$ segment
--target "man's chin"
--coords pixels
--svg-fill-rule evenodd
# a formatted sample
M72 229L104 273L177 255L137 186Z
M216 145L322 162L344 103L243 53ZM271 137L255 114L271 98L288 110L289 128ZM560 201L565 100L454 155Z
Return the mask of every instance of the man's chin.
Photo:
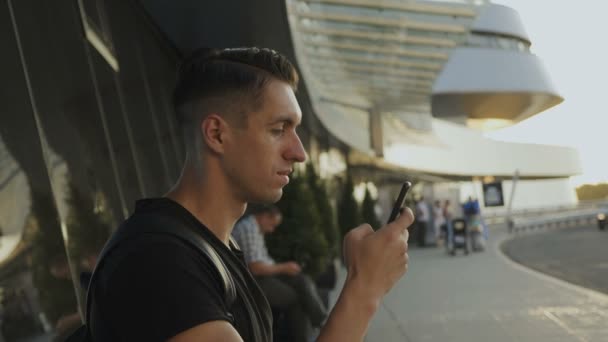
M265 204L273 204L278 202L281 198L283 194L283 189L279 189L270 193L265 194L261 195L255 197L257 198L250 199L248 202L250 203Z
M282 188L280 189L274 193L274 195L271 200L270 203L275 203L279 201L282 198L283 192Z

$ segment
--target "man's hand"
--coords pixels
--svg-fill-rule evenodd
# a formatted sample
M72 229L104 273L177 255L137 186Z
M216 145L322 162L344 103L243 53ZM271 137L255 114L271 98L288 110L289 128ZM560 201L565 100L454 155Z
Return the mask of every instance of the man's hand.
M407 271L408 265L407 242L409 234L407 228L415 221L411 209L406 208L398 219L375 232L369 225L365 224L351 230L344 238L344 256L348 271L347 284L353 287L361 297L360 299L372 303L378 303L381 299Z
M293 276L299 274L301 271L301 267L295 262L291 261L289 262L285 262L280 264L281 269L281 273L286 274Z
M348 275L340 296L318 338L317 342L342 342L363 341L370 322L380 304L382 298L406 272L408 267L407 240L409 235L407 229L413 222L414 218L411 210L406 209L396 221L374 232L368 224L360 226L350 231L344 239L344 256L348 271Z

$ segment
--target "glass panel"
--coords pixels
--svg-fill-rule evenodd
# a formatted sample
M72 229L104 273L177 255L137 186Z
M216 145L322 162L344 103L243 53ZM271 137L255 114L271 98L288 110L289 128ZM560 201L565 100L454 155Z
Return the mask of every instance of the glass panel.
M113 42L121 67L118 77L126 116L125 122L129 127L133 146L134 156L143 185L144 191L143 195L147 197L160 196L165 193L177 178L180 172L181 162L184 158L180 140L176 138L176 126L170 105L169 95L173 87L176 67L176 58L159 46L163 45L152 35L149 24L137 13L137 8L125 1L106 1L107 10Z
M82 20L86 20L86 25L98 35L106 45L108 48L112 49L111 42L107 25L107 18L105 10L103 4L103 0L81 0L78 1L81 10Z
M462 16L439 14L415 12L402 10L397 10L378 7L379 8L350 6L337 5L324 3L308 3L307 6L298 6L298 11L295 13L304 13L308 12L336 14L354 16L366 18L384 18L392 20L397 19L401 19L405 22L409 22L429 24L458 25L469 25L472 21L472 17L468 16L464 17Z
M185 157L181 140L176 138L179 135L177 131L177 124L172 107L171 101L173 86L175 84L176 66L176 62L170 58L167 58L167 53L161 50L161 45L156 42L153 37L144 35L142 41L142 50L146 56L144 65L148 79L153 107L159 124L160 142L160 146L164 149L171 185L176 181L181 171L182 163ZM156 67L150 68L151 64Z
M143 185L138 176L133 156L133 152L129 137L129 133L126 129L125 122L127 118L121 105L121 98L118 93L118 76L110 66L97 51L87 46L89 56L97 86L93 89L96 95L95 102L90 104L97 104L102 126L107 132L105 138L109 138L109 142L112 147L108 168L115 167L116 177L120 185L121 199L126 210L122 215L126 217L133 208L134 201L143 196Z
M3 1L0 7L0 34L3 53L0 58L0 69L5 83L0 94L0 100L3 104L0 119L0 225L2 232L0 239L0 307L2 314L0 325L0 339L7 341L33 340L50 341L52 336L67 332L81 321L62 233L60 221L43 155L30 97L34 94L28 90L22 59L17 44L17 33L21 34L21 39L37 36L38 32L28 32L24 27L43 18L33 15L24 2L11 2ZM48 159L59 175L64 164L59 159Z
M0 117L0 269L0 341L62 341L80 322L79 306L84 302L84 287L80 283L81 274L92 270L99 252L111 232L132 209L135 200L141 197L162 195L178 175L183 154L170 109L168 94L173 85L175 62L156 39L136 6L124 1L95 2L95 9L107 12L107 27L115 29L117 51L121 72L116 72L83 35L80 13L73 2L60 2L45 7L35 0L3 1L0 8L2 54L0 68L4 82L0 98L3 104Z

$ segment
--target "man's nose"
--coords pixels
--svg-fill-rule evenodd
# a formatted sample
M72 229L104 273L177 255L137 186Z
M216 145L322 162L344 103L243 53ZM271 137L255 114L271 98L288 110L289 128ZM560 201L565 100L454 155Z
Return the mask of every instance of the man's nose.
M302 143L297 133L294 133L293 138L290 142L289 148L287 150L285 156L284 154L285 159L296 162L304 162L306 159L306 153Z

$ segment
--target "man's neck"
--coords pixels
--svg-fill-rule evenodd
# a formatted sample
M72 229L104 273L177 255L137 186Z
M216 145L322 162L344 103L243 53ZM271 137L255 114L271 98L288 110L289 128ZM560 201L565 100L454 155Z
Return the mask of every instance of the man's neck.
M197 173L193 167L186 166L176 186L164 196L177 202L185 208L222 241L229 246L229 238L235 223L243 214L246 208L246 203L236 200L224 181L211 178L208 174L204 175Z

